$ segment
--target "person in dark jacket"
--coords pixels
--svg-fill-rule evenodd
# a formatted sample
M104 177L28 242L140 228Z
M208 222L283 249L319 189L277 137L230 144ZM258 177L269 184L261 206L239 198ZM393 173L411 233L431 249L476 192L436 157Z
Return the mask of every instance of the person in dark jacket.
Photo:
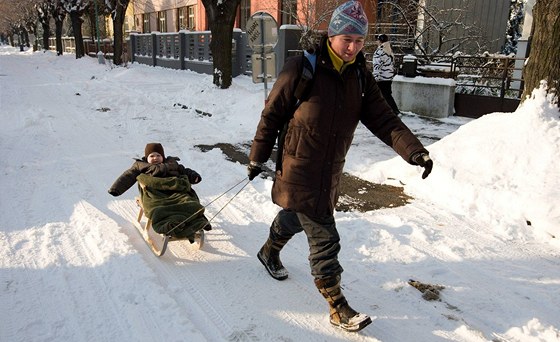
M367 18L360 3L356 1L349 1L338 7L332 14L327 36L323 38L316 52L316 64L313 83L307 99L298 106L289 123L281 153L282 163L276 171L271 195L273 202L282 208L271 224L269 237L257 254L258 258L272 277L278 280L286 279L288 274L279 257L280 251L295 234L304 231L307 236L310 250L309 262L316 286L330 306L330 323L347 331L359 331L372 322L369 316L359 313L350 307L341 290L340 283L343 270L338 260L340 238L335 224L334 211L339 195L339 186L346 155L351 145L356 127L360 121L375 135L394 150L411 165L419 165L424 168L423 178L427 177L431 171L433 164L426 149L398 117L384 99L372 75L365 67L366 62L362 51L368 27ZM269 159L280 131L295 107L294 91L300 77L302 57L294 57L286 62L271 91L262 112L252 144L249 157L248 176L251 181L262 172L262 164Z

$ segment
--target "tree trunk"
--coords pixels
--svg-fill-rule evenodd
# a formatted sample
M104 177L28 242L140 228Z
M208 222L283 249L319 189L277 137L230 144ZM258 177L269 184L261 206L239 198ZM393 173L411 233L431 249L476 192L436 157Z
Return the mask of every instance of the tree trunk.
M50 26L48 22L42 22L43 36L42 38L43 50L49 50L49 46L50 30Z
M29 48L31 46L29 38L29 31L28 33L27 29L23 29L22 32L22 33L24 40L24 45Z
M218 0L202 0L209 20L212 37L210 45L213 61L213 83L223 89L229 88L232 83L232 49L233 27L237 10L241 0L230 0L226 1Z
M71 11L70 15L75 41L75 49L76 59L82 58L84 55L84 49L83 38L81 30L83 21L81 18L81 13L75 11Z
M549 91L554 88L557 95L560 84L560 50L557 43L560 42L560 0L537 0L533 8L533 21L532 38L530 44L530 52L528 60L523 71L524 85L524 92L522 97L522 101L531 94L534 89L539 87L541 80L546 80Z
M57 54L58 56L63 55L62 33L63 29L63 21L55 21L55 30L56 48Z
M113 63L116 65L121 65L123 62L122 55L123 57L123 33L124 21L128 2L124 5L119 4L121 3L117 3L113 19L114 35L113 44L114 42L113 57Z
M233 38L232 28L222 24L214 25L215 26L211 30L212 35L211 39L210 48L212 52L214 72L213 77L213 83L223 89L227 89L231 86L232 80L232 36Z

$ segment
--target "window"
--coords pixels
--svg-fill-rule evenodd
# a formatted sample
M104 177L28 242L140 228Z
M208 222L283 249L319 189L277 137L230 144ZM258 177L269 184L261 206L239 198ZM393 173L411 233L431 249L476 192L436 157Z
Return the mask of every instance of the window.
M125 16L124 19L123 27L124 29L124 37L128 38L130 33L134 31L135 31L135 24L134 26L135 18L132 16Z
M186 30L188 26L187 25L186 18L187 16L186 11L186 7L182 7L178 9L177 14L178 14L177 21L177 31L182 30Z
M166 12L164 11L160 11L158 12L157 13L158 27L158 31L161 32L167 32L166 16Z
M281 24L287 24L292 25L297 24L297 20L298 16L297 11L297 0L282 0L281 6L282 4L281 14L282 18L281 20Z
M251 15L251 4L250 0L241 0L240 7L240 11L239 26L242 31L246 31L246 24Z
M143 33L147 33L151 32L150 23L150 17L149 13L144 13L146 14L142 14L142 18L143 24L142 29L143 27Z
M196 26L195 17L195 6L186 6L178 9L178 30L191 30L191 31L195 30Z
M195 6L188 6L187 9L188 14L187 19L187 28L190 30L194 30L196 29L195 14Z

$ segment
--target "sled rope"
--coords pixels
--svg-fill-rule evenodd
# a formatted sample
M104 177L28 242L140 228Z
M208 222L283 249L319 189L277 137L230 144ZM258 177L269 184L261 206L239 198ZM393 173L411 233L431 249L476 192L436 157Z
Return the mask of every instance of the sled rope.
M227 206L240 192L249 184L250 180L248 180L235 194L223 207L208 221L210 222ZM248 178L244 178L243 180L238 183L233 187L226 191L227 192L229 191L242 182ZM208 205L217 199L217 198L211 202L206 205ZM225 193L220 196L220 197L224 195Z
M211 204L229 192L240 184L249 178L247 176L240 181L225 191L217 197L205 205L200 209L184 220L180 222L173 228L165 234L169 236L171 232L172 232L177 228L188 222L202 211ZM208 221L211 222L237 195L249 184L250 180L247 181L223 207Z

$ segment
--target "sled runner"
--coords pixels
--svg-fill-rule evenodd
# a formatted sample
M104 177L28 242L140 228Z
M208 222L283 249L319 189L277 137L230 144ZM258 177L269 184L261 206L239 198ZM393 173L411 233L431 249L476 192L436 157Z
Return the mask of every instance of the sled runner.
M155 255L159 257L165 253L169 242L186 240L194 244L200 250L204 244L204 230L202 229L195 233L194 242L187 238L180 238L158 233L153 229L151 220L144 215L144 211L140 197L136 197L136 202L139 208L137 219L134 224L145 241Z

